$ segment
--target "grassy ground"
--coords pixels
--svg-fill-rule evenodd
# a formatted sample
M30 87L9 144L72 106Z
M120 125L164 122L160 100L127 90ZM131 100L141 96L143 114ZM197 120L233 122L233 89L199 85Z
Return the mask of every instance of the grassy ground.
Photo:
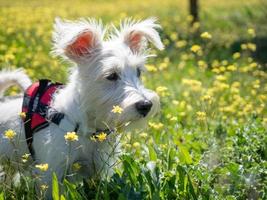
M267 199L267 185L266 175L267 139L266 135L267 119L267 89L266 56L267 6L264 1L256 0L245 1L239 0L231 1L201 0L201 23L195 23L193 27L189 27L191 17L187 15L187 1L158 1L154 0L140 1L78 1L22 1L4 1L0 0L0 68L23 66L34 80L44 77L57 81L66 81L67 64L49 56L52 25L55 16L73 19L86 16L102 18L104 22L114 21L117 25L120 19L129 16L136 18L143 18L156 15L163 27L161 34L167 49L156 58L150 60L147 66L149 71L143 79L146 85L160 93L162 109L161 114L149 123L149 128L141 133L130 133L124 136L123 146L122 167L111 177L102 181L85 180L79 184L65 183L65 190L61 192L61 199L79 199L83 198L96 199L254 199ZM0 185L0 199L30 199L37 198L33 188L34 179L30 177L23 177L23 184L17 187L4 184ZM206 30L213 36L210 38L200 37ZM46 191L45 187L40 190Z

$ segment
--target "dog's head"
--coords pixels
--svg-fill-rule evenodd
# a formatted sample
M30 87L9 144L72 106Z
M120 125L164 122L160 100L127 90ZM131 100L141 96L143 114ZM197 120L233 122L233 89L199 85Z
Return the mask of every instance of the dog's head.
M149 118L159 111L159 98L156 93L144 87L140 78L141 74L145 69L144 65L149 54L148 53L147 42L154 44L158 49L163 50L163 45L156 29L160 27L153 18L142 21L125 20L121 24L120 29L113 28L114 31L107 38L105 35L106 30L101 23L94 20L81 20L72 22L56 19L55 26L55 30L53 35L54 47L53 52L76 63L77 67L74 72L71 81L76 82L76 86L79 93L81 104L81 109L89 115L94 113L96 121L96 129L102 129L120 127L127 124L129 128L138 127L142 127ZM121 114L111 112L114 106L120 106L123 110Z

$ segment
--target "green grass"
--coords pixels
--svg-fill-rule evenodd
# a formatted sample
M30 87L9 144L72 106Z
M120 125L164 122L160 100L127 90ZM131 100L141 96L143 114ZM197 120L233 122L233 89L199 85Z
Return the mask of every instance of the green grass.
M266 135L267 119L266 104L267 100L266 45L266 3L260 0L242 1L217 1L213 0L201 1L201 25L195 24L195 28L189 27L190 21L186 11L187 1L176 2L151 0L145 1L96 1L92 2L80 1L67 1L27 1L27 3L20 1L0 1L0 67L24 67L34 80L45 77L57 81L66 81L67 63L62 63L59 59L50 57L52 24L55 16L73 19L86 16L102 18L104 22L114 21L117 25L121 17L132 16L137 19L156 15L163 27L161 35L166 46L165 52L156 52L159 57L149 59L149 64L157 69L157 72L148 72L144 78L145 85L158 91L161 96L161 114L151 120L149 127L142 133L138 132L126 133L122 142L123 154L121 158L121 166L117 168L114 175L103 179L84 180L80 183L72 183L65 180L62 187L59 187L55 175L53 181L53 199L203 199L267 199L267 163L267 139ZM0 185L0 199L41 199L45 188L38 197L34 189L34 177L23 175L20 187L6 183ZM241 49L241 44L256 43L257 50ZM202 39L199 34L207 30L213 37L209 40ZM189 49L196 44L201 46L202 52L194 53ZM252 27L256 33L255 38L246 31ZM234 52L240 52L240 58L232 58ZM185 45L179 46L182 40ZM8 93L16 93L15 89Z

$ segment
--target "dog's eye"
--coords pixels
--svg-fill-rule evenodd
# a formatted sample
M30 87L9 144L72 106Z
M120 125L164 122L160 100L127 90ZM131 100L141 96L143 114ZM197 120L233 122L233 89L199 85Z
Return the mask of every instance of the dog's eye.
M115 73L113 73L106 77L107 80L114 81L118 80L119 78L118 74L114 72Z
M141 76L141 72L140 68L137 68L137 77L140 77Z

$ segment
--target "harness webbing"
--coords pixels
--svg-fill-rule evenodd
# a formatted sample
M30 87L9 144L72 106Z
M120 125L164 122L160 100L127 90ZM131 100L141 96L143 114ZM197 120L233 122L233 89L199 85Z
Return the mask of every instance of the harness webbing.
M48 112L50 104L52 99L52 95L59 89L63 86L59 83L53 83L48 80L44 79L31 85L26 91L24 95L23 102L22 111L25 112L26 116L24 120L24 123L26 139L29 150L32 156L34 157L34 151L32 147L33 138L33 134L38 131L48 126L50 121L58 125L64 117L64 113L55 112L48 116Z
M22 111L26 114L24 121L25 132L27 145L30 152L34 160L34 150L32 146L33 140L33 134L38 131L42 129L47 127L51 122L57 125L61 129L67 132L69 131L73 131L77 132L79 128L79 124L75 123L68 119L68 117L63 113L61 113L50 107L53 96L55 92L64 86L60 83L53 83L49 80L43 79L35 83L34 83L25 91L23 99ZM108 129L103 131L99 130L92 134L93 137L100 133L104 132L108 135L114 131Z

